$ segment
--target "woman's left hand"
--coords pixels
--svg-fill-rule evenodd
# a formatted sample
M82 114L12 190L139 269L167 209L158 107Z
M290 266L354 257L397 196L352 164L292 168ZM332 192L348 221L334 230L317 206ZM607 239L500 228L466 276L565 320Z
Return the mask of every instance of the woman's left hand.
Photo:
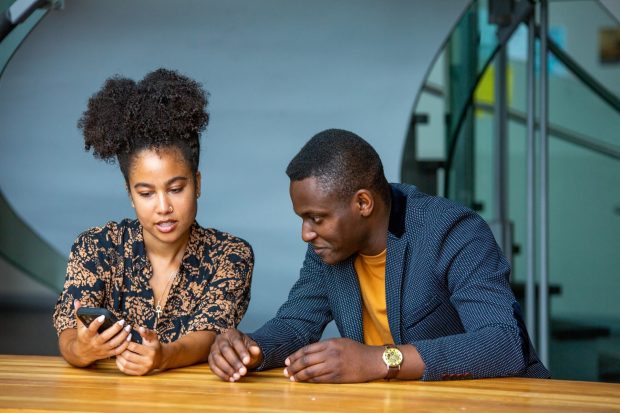
M126 350L116 357L116 365L122 372L128 375L145 375L161 367L162 355L162 345L159 341L155 332L140 326L138 330L142 338L142 344L131 342Z

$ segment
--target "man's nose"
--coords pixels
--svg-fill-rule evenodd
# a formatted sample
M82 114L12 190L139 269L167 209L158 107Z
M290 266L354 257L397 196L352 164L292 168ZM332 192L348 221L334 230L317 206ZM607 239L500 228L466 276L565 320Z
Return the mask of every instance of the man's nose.
M309 223L305 221L302 224L302 234L301 234L303 242L310 242L316 238L317 236L316 232L313 229L310 223Z

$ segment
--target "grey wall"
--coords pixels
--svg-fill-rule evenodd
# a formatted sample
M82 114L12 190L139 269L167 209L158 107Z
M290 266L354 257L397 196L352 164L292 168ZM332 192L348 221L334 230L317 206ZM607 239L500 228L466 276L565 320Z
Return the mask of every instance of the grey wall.
M161 66L177 69L202 82L211 94L210 109L212 117L204 142L201 166L204 184L197 221L244 237L254 246L256 257L252 302L244 326L250 330L273 314L297 276L306 246L299 240L300 222L291 210L284 167L309 136L325 128L338 127L353 130L370 141L382 156L389 180L398 181L401 151L412 105L431 62L468 0L417 1L325 0L314 1L288 0L178 1L66 0L64 10L51 12L25 41L10 63L0 81L0 187L20 216L66 256L73 240L83 229L133 215L117 167L98 162L82 150L81 138L75 125L90 95L113 73L140 79L146 72Z

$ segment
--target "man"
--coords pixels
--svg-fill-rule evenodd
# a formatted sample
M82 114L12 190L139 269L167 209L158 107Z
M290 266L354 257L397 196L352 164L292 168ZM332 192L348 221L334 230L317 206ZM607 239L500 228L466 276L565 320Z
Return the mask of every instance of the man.
M309 244L299 279L275 317L250 336L231 329L215 338L209 358L210 369L224 380L237 381L250 370L286 366L283 374L293 381L318 382L360 382L386 378L438 380L507 376L550 377L534 352L508 281L510 269L485 222L472 211L445 199L426 195L409 185L387 183L381 162L375 150L359 136L345 130L326 130L313 137L290 162L286 172L290 179L290 194L295 212L302 218L302 239ZM342 338L319 341L324 328L333 318Z

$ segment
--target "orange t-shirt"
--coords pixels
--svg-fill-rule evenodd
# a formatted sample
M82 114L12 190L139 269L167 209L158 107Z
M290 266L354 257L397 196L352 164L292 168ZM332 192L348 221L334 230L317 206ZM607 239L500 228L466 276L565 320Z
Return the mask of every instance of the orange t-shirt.
M364 338L364 343L368 345L381 345L394 343L390 330L387 316L385 284L386 250L379 254L374 256L366 256L359 253L355 260L354 265L359 281L362 299L362 306L363 310L362 314Z

